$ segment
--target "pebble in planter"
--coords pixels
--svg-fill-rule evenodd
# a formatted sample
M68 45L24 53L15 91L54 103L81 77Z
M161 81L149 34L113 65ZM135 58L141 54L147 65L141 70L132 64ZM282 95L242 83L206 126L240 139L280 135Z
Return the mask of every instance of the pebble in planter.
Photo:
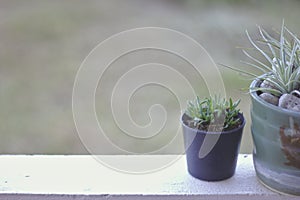
M233 176L236 166L238 153L243 130L245 124L245 120L242 114L237 107L240 101L234 102L230 99L227 101L221 98L206 98L201 100L198 96L195 101L189 102L186 112L182 115L182 122L188 169L188 172L193 176L199 179L207 181L219 181ZM201 153L203 149L208 152L204 155ZM209 145L207 146L205 141L210 141Z
M266 80L264 80L260 85L258 90L260 90L265 91L259 95L259 96L267 102L273 105L281 107L286 109L295 111L300 112L300 92L297 90L292 91L289 95L289 93L280 94L281 96L279 97L273 94L269 93L268 94L268 89L273 90L274 90L278 89Z
M286 109L295 111L300 112L300 98L299 98L293 94L297 93L296 94L300 92L298 91L294 91L290 94L284 94L280 97L279 101L279 105L278 106Z
M267 92L263 92L263 93L259 95L259 96L267 102L276 106L278 105L279 101L279 97L278 97ZM265 80L260 84L260 88L263 88L267 90L270 89L276 89L273 85L266 80Z
M267 102L273 105L277 106L279 103L279 99L278 97L268 93L263 93L258 96L263 99Z

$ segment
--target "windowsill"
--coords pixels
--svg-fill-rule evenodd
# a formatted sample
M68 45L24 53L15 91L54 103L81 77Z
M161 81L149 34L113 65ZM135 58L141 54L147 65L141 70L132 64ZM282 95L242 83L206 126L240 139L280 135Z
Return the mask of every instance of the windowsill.
M152 199L156 198L177 199L248 199L269 199L271 200L294 199L294 197L277 194L267 189L259 183L256 177L252 162L252 155L240 155L239 158L236 173L232 178L218 182L206 182L198 180L190 176L186 170L185 156L183 156L173 164L163 169L151 173L139 174L131 174L118 172L108 168L98 162L91 156L81 156L37 155L33 156L21 155L6 155L0 156L0 199L75 199L108 199L139 199L143 198ZM149 156L136 156L113 155L109 156L102 156L118 161L141 162ZM172 157L172 155L150 155L153 162Z

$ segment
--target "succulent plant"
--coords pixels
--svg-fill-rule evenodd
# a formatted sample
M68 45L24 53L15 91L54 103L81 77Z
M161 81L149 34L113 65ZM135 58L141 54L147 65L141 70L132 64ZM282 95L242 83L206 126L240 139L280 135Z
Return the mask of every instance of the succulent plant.
M239 119L238 114L240 110L236 107L240 104L240 100L233 102L231 98L228 101L224 98L218 96L206 98L202 100L197 96L194 101L189 101L187 107L185 114L190 118L188 121L188 126L202 130L212 132L220 132L223 130L229 130L239 126L241 124L241 120Z
M288 93L288 94L295 90L298 90L300 85L300 41L295 34L286 28L283 21L278 40L273 37L262 28L258 27L261 40L254 42L246 30L246 34L250 42L256 51L257 51L264 57L267 62L267 64L263 61L256 58L248 53L247 51L243 50L243 53L253 62L242 62L245 64L256 69L260 70L263 74L262 76L248 72L236 68L228 67L234 70L251 76L255 78L260 77L262 81L268 85L267 87L250 88L254 91L259 91L269 93L275 96L279 97L283 94ZM267 52L262 48L263 46L268 48Z

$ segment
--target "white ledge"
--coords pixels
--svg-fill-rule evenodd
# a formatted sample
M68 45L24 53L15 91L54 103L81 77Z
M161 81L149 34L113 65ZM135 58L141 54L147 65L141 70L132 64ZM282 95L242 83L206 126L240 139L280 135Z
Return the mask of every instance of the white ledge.
M252 155L239 155L238 164L235 175L231 178L220 182L205 182L194 178L187 173L186 166L185 156L181 156L177 161L167 167L155 172L140 174L130 174L113 170L103 165L91 156L67 156L45 155L25 156L27 155L2 155L0 159L0 199L26 199L30 200L59 199L150 199L230 199L263 199L274 200L297 199L297 197L282 195L273 192L267 189L259 183L256 177L252 162ZM116 155L102 157L120 162L126 161L135 164L135 161L147 163L151 156L151 162L160 162L167 159L175 159L178 155L125 156Z

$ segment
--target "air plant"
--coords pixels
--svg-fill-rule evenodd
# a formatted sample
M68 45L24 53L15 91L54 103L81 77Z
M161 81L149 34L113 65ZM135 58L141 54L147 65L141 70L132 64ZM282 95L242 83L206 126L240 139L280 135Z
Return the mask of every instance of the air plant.
M299 56L300 52L300 41L295 34L293 34L290 30L286 28L283 21L280 33L279 39L276 39L270 35L267 31L260 27L258 27L261 39L255 42L250 36L247 30L246 34L250 42L256 51L257 51L264 57L267 62L267 64L251 55L245 50L242 52L253 62L242 62L245 64L259 70L263 73L259 75L249 72L228 66L224 66L244 74L251 76L255 78L259 78L271 87L261 87L249 88L253 91L259 91L265 93L269 93L275 96L279 97L284 94L288 93L288 94L295 90L299 90L300 76L300 60ZM258 44L268 47L268 51L263 50Z

